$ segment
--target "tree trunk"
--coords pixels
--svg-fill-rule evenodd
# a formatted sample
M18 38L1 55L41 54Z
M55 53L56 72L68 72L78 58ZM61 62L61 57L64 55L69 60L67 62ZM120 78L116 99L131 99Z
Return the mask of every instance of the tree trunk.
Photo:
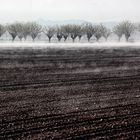
M74 44L75 41L75 38L72 38Z
M51 38L49 38L49 44L51 42Z
M121 38L120 36L118 39L118 42L120 42Z
M12 37L12 41L13 43L16 37L15 35L11 35Z
M126 40L127 43L129 39L129 36L125 36Z
M81 36L79 36L79 43L81 40Z
M35 42L35 37L32 37L33 42Z
M60 42L62 38L58 38L58 42Z
M67 38L68 37L64 37L64 42L66 42Z
M88 38L88 42L90 42L90 38Z
M28 36L24 36L24 40L26 41L27 37Z
M12 42L14 42L15 38L16 37L12 37Z

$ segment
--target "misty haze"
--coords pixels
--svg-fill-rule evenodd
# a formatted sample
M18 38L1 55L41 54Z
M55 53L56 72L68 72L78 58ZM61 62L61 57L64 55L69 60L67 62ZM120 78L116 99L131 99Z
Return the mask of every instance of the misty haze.
M101 140L99 139L107 140L139 140L140 138L140 13L140 0L0 0L0 140Z

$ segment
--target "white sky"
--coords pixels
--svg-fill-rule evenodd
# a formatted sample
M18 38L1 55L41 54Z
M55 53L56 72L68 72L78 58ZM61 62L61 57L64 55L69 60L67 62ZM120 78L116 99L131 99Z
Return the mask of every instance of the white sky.
M0 21L7 22L9 21L32 20L42 19L47 20L69 20L74 19L81 20L85 20L93 22L115 21L127 20L131 20L132 22L139 21L140 21L140 0L0 0Z

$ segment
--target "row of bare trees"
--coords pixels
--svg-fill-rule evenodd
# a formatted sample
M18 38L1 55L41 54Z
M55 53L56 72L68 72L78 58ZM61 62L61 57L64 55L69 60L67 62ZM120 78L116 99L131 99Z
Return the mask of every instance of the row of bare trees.
M63 37L65 42L69 36L73 41L74 42L76 38L79 38L79 42L81 40L82 36L86 36L88 41L90 41L91 37L94 36L98 42L100 38L103 37L107 40L109 36L113 33L115 33L118 37L119 42L121 38L124 34L127 42L128 41L130 37L136 30L139 31L140 31L140 24L138 25L136 25L128 21L124 21L115 26L112 30L109 29L103 25L102 24L98 25L94 25L90 23L86 23L81 25L71 24L59 26L43 27L37 23L35 22L20 23L20 22L13 23L5 26L0 24L0 38L7 30L10 35L11 35L13 42L17 36L21 41L24 38L25 41L27 38L27 36L31 36L32 40L34 41L38 35L42 32L48 37L50 43L53 36L56 36L59 42L60 42Z

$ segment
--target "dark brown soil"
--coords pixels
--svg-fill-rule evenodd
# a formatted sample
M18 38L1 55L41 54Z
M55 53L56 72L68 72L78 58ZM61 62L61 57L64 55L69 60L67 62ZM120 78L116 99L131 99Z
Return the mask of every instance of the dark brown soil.
M33 140L37 139L54 140L90 140L107 139L116 140L125 139L136 140L140 139L140 49L127 48L105 49L90 49L86 48L82 49L25 49L6 49L0 50L0 139L3 140L29 139Z

